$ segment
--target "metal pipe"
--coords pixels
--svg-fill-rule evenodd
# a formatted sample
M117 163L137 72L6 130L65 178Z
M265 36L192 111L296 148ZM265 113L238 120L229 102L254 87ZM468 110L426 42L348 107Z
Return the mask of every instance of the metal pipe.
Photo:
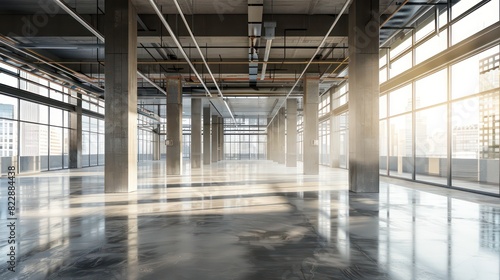
M174 42L185 59L193 71L195 75L201 83L206 91L206 92L209 97L213 97L212 96L209 90L206 86L202 78L192 63L184 50L181 44L175 35L175 34L159 9L154 0L148 0L155 11L155 12L169 33Z
M54 0L57 4L71 16L97 37L97 38L103 42L105 42L105 39L103 35L96 29L89 24L79 15L72 10L67 4L60 0ZM150 83L161 92L166 95L167 94L165 90L161 89L159 86L154 83L142 73L138 70L137 69L137 74L148 82Z
M266 128L268 128L270 124L274 119L277 115L280 108L285 104L286 100L290 95L298 84L301 78L303 77L312 61L315 59L316 55L320 52L321 48L325 43L328 38L342 15L345 11L351 2L353 0L347 0L344 4L340 11L338 15L335 19L326 35L324 37L320 44L311 58L308 64L307 64L295 83L287 95L282 102L278 109L274 115L271 119Z
M279 65L283 64L288 65L298 65L309 64L316 65L345 64L349 64L346 60L341 62L339 61L314 61L310 63L307 61L266 61L268 62L260 61L256 61L253 63L262 64L268 64ZM187 61L171 60L166 61L138 61L137 63L140 65L155 65L164 64L168 65L189 64ZM103 65L105 63L101 61L53 61L47 63L56 64L79 64L83 65L94 64L99 64ZM241 65L248 64L248 61L207 61L207 64L212 65ZM198 65L205 64L201 61L195 61L190 63L194 65ZM38 63L37 61L33 63Z
M211 77L218 92L228 110L228 111L232 118L234 123L236 123L234 116L224 97L216 80L207 62L203 53L200 48L198 43L192 32L190 27L186 19L182 10L177 1L178 0L173 0L176 7L187 29L187 30L191 37L195 45L210 76Z

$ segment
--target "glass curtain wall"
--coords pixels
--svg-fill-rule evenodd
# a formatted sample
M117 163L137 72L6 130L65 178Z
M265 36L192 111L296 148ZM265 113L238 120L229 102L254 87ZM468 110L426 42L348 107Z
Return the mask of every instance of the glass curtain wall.
M331 106L332 110L332 116L331 118L332 122L331 137L332 149L331 153L332 167L348 169L348 115L347 109L348 95L348 83L343 81L340 85L333 89L332 96L332 102Z
M500 168L499 160L500 150L500 85L499 61L500 45L483 47L459 60L446 63L432 72L405 82L395 89L388 92L382 92L380 99L380 170L381 174L492 194L499 194ZM436 33L433 13L418 23L415 32L410 32L391 46L390 51L382 48L380 55L381 83L391 79L412 67L431 59L436 55L452 46L466 41L472 36L499 20L499 1L461 1L452 5L450 14L445 8L441 10L439 23L440 29Z
M232 119L224 119L224 159L229 160L265 160L267 155L267 136L266 132L267 121L267 117L263 116L254 116L256 117L240 118L235 118L239 126L235 127Z
M7 166L18 165L20 173L35 172L67 168L69 164L69 136L70 132L69 121L69 112L59 108L4 95L0 95L0 140L1 174L6 173ZM46 79L41 77L0 62L0 83L15 88L60 101L76 104L76 92Z
M319 118L319 152L320 156L319 161L320 165L331 166L331 138L330 134L331 128L331 123L330 119L331 113L331 93L328 89L320 98L320 102L318 106Z

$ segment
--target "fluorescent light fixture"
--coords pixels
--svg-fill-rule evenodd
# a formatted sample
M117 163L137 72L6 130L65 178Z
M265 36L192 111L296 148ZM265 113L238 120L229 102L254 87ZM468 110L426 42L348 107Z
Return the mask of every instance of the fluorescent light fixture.
M207 96L212 97L212 96L209 90L203 80L185 52L175 34L159 9L154 0L149 0L150 3L159 18L169 33L174 42L181 53L193 71L195 75L198 79L204 88L206 92Z
M88 30L92 33L100 40L104 43L104 37L99 31L95 29L84 19L79 15L74 12L68 5L61 0L54 0L59 6L81 24Z
M105 42L105 39L103 35L97 30L88 23L82 17L76 13L65 3L61 0L54 0L59 6L76 20L81 24L89 31L94 34L97 38L103 42ZM147 81L149 83L159 90L161 92L166 95L166 91L162 89L155 83L148 78L138 70L137 69L137 74Z
M265 79L265 75L267 67L267 62L269 58L270 54L270 52L272 44L272 40L270 39L268 39L266 43L266 45L264 57L264 61L261 73L261 80L263 80Z
M224 97L216 80L200 48L198 43L193 34L179 4L177 0L173 0L180 15L198 51L201 57L214 84L218 92L220 99L221 97L224 101L224 103L234 122L236 123L235 119L232 112L224 98ZM151 3L154 0L150 0Z
M138 70L137 69L137 74L145 80L156 88L161 92L166 95L167 95L166 91L160 87L155 83L152 81L142 73Z

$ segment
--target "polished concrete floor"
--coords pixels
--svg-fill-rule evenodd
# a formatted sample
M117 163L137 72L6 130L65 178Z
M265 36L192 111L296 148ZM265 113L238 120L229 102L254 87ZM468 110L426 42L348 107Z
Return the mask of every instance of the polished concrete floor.
M347 171L321 167L319 176L298 175L297 168L289 168L267 161L225 161L177 176L165 177L165 165L161 162L140 163L138 192L127 194L103 194L103 167L58 171L18 177L16 182L18 207L16 234L17 242L17 273L7 271L8 238L6 177L0 180L0 279L493 279L500 280L500 199L496 198L387 178L382 179L379 194L354 194L347 191Z

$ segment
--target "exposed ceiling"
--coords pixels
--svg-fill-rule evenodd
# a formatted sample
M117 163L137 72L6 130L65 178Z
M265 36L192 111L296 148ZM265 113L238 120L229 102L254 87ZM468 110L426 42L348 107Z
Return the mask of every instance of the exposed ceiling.
M179 0L180 5L220 87L231 109L236 116L269 115L275 111L315 52L345 1L337 0L259 0L264 5L260 12L263 21L276 21L275 36L272 41L264 78L261 79L266 42L263 38L249 43L253 30L264 34L265 29L256 30L250 21L255 12L249 10L249 3L255 0ZM0 5L0 33L6 38L15 40L15 46L19 49L42 56L48 61L79 75L79 80L98 90L104 86L104 44L52 1L14 0L1 0ZM132 0L138 11L138 69L163 89L166 76L182 74L184 80L184 96L204 96L203 89L158 18L148 0ZM321 89L325 90L345 80L343 71L347 66L347 17L341 17L334 31L309 68L309 72L321 74ZM172 0L155 0L178 37L184 49L211 90L216 94L216 90L187 31L182 22ZM401 4L393 0L380 0L381 20L387 19L387 29L381 31L381 37L387 41L395 32L393 28L404 26L412 16L420 10L421 6L408 6L401 8ZM94 28L102 33L105 9L104 0L65 0L64 2ZM163 95L149 83L139 78L139 99L159 100ZM300 83L291 96L299 98L301 93ZM224 107L222 100L212 100L216 106ZM252 65L257 65L257 76L252 75ZM249 58L249 46L251 51L255 50L255 56ZM0 48L0 54L13 49ZM14 50L13 55L26 56ZM220 110L228 118L227 110ZM397 10L397 15L389 16Z

